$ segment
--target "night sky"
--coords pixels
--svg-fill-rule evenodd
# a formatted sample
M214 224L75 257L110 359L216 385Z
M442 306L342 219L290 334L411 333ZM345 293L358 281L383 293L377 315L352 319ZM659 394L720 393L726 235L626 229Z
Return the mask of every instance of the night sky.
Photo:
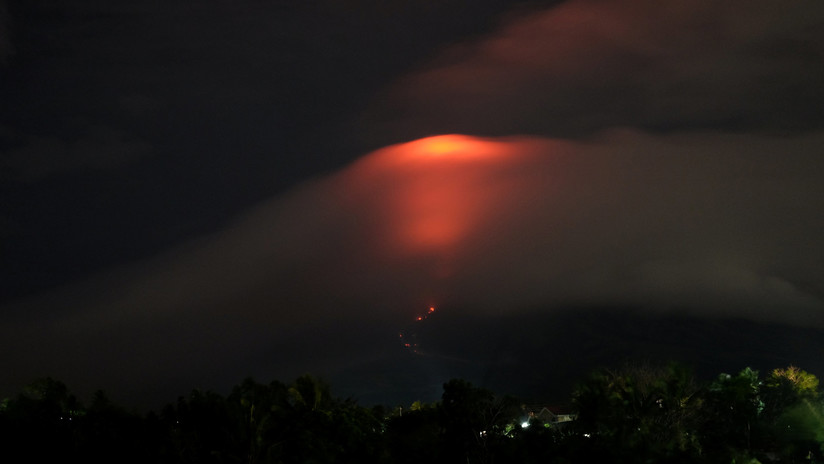
M0 398L40 377L52 375L82 395L101 388L126 405L154 408L194 388L225 392L248 375L263 382L311 373L329 380L335 393L387 404L436 399L448 378L461 377L496 390L534 397L558 397L593 367L629 360L680 360L703 372L795 365L824 376L824 3L819 0L673 0L461 1L369 0L0 0Z

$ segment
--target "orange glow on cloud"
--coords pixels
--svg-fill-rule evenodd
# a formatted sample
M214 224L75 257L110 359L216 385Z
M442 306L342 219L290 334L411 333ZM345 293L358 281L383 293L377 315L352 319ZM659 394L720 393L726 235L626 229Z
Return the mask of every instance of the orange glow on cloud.
M384 238L393 253L410 254L424 253L449 254L469 235L479 227L500 196L500 170L512 165L512 161L519 158L509 143L468 136L451 134L429 137L381 149L368 159L358 179L360 183L369 184L368 176L391 185L384 193L385 197L378 199Z
M449 161L494 159L505 155L512 150L506 143L458 134L448 134L422 138L390 147L391 157L395 163L418 162L424 162L434 159Z
M439 137L426 141L425 152L438 155L456 151L461 149L466 143L462 140L458 139L454 136L445 136L443 137Z
M431 156L439 156L448 155L462 157L480 157L494 155L496 148L500 149L500 144L471 137L462 135L451 134L424 138L409 143L407 147L418 155Z

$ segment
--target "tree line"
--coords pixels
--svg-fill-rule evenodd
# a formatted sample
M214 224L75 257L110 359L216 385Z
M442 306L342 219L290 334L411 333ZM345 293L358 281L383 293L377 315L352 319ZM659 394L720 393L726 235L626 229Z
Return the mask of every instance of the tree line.
M17 395L0 402L0 444L4 456L21 456L30 462L54 462L58 460L84 462L225 463L565 463L590 462L647 463L722 463L821 462L824 439L824 408L817 377L794 366L774 370L763 376L749 368L699 383L685 366L673 364L665 366L631 365L616 369L599 369L580 382L570 396L569 407L574 420L557 423L542 417L515 397L500 395L457 378L445 383L440 401L392 407L359 405L355 400L334 397L327 382L306 374L287 384L276 381L264 385L250 378L235 386L227 396L198 389L155 412L139 414L117 406L100 390L84 406L62 382L49 378L37 380Z

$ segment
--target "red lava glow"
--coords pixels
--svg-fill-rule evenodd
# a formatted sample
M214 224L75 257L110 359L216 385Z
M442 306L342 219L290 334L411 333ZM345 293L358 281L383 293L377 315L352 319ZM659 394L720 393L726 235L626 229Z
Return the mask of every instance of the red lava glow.
M502 218L508 211L507 206L524 186L524 175L530 176L527 159L537 153L529 144L506 139L488 139L463 135L451 134L424 138L383 148L361 159L348 173L345 191L352 213L358 215L360 224L370 229L363 236L376 238L374 251L389 259L406 259L412 257L432 258L433 273L443 277L450 275L457 269L453 267L463 253L469 253L471 240L482 240L502 225Z
M470 233L495 200L494 186L496 168L507 163L513 154L510 144L479 138L455 134L429 137L389 147L376 154L373 174L384 175L388 169L392 184L384 203L389 215L385 220L389 229L387 236L393 243L395 249L404 252L444 252L452 248Z
M442 135L421 139L416 141L410 142L420 154L430 156L442 156L446 155L461 156L483 156L489 154L491 142L489 142L466 136L460 135Z
M393 147L395 160L400 162L421 161L434 158L438 159L459 160L473 159L477 160L494 158L505 155L508 147L504 143L458 134L450 134L427 137L402 144Z

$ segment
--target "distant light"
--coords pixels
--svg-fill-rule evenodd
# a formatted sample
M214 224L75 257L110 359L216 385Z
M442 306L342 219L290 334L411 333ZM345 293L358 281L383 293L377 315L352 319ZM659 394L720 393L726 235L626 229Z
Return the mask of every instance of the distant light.
M521 427L524 428L528 428L529 426L529 422L527 421L525 421L521 423Z

